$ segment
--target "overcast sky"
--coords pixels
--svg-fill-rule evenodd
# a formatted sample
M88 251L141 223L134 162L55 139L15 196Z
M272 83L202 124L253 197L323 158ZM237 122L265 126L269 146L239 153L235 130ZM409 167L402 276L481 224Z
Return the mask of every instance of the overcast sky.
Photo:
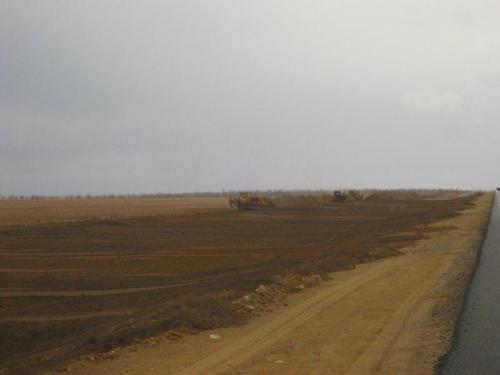
M49 194L206 191L237 189L367 187L431 187L490 188L500 184L500 5L499 1L423 0L324 0L308 1L278 0L80 1L0 0L0 194Z

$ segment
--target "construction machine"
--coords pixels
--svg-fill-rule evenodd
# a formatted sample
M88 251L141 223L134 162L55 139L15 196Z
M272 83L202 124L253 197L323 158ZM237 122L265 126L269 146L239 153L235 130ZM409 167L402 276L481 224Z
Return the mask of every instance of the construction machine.
M364 198L363 194L360 191L356 190L350 190L346 192L346 202L354 202L363 200Z
M266 208L270 208L274 207L274 203L273 203L272 199L258 196L255 192L241 192L237 198L229 198L228 202L231 207L236 208L240 210L245 210Z
M344 191L337 190L333 192L332 198L333 202L354 202L359 201L364 199L364 197L362 193L356 190L352 190Z

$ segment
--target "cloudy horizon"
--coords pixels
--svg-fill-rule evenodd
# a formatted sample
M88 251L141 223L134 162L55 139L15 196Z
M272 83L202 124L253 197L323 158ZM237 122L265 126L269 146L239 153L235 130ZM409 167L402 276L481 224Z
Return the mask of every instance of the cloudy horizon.
M431 1L387 0L383 2L322 1L148 1L134 2L89 0L84 2L0 0L0 195L41 194L45 195L214 191L248 189L326 189L338 187L373 188L438 188L493 189L500 181L495 174L500 158L500 125L500 24L500 5L492 1Z

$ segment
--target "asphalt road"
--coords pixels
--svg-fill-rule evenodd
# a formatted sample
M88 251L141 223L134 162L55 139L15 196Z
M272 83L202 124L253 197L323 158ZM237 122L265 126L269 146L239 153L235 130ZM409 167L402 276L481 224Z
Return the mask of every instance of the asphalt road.
M479 262L466 297L465 306L459 322L457 335L451 351L442 367L441 374L446 375L468 374L495 375L500 374L500 212L499 193L497 193L487 235L480 256Z

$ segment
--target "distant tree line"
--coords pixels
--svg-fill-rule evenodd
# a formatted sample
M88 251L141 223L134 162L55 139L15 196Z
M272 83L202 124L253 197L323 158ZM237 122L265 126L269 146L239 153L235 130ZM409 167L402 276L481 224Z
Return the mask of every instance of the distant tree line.
M269 196L294 195L310 195L321 194L327 192L333 192L333 190L348 190L346 189L326 189L316 190L312 189L294 190L279 189L273 190L252 190L231 190L227 191L223 190L219 192L201 192L179 193L163 193L159 192L155 193L119 194L75 194L58 196L52 195L0 195L0 200L72 200L95 199L156 199L167 198L196 197L204 198L209 197L217 198L218 197L225 197L238 195L240 191L254 191L260 195ZM395 192L416 193L420 194L446 192L455 191L465 191L453 188L446 189L442 188L438 189L430 189L418 188L416 189L356 189L365 194L370 194L380 192Z

